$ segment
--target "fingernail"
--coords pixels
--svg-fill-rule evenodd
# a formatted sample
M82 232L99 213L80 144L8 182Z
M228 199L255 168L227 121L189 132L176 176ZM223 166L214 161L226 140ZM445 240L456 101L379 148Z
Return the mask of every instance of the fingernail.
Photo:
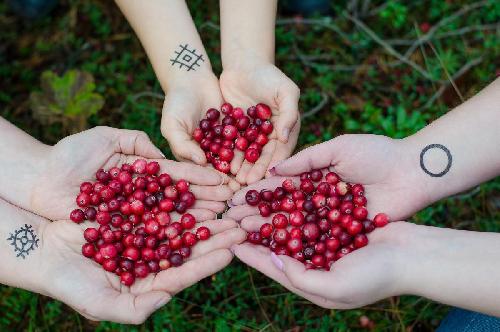
M272 167L269 171L269 173L273 176L277 175L276 174L276 170L275 167Z
M162 307L169 301L169 297L165 297L163 298L159 301L157 303L155 306L155 308L156 310L161 308Z
M232 199L230 199L227 201L227 205L230 207L234 207L235 206L232 202Z
M284 128L282 132L283 137L287 140L288 140L290 130L288 128Z
M280 270L283 271L284 269L284 265L283 263L277 256L273 251L271 254L271 260L274 265Z

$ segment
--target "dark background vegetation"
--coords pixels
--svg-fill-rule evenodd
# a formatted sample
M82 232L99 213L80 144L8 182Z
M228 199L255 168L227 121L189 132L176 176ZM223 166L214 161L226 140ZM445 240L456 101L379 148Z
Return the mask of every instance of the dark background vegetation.
M329 17L314 16L306 18L280 15L276 29L277 65L301 87L302 95L300 105L304 119L297 150L344 133L374 133L399 138L412 134L480 90L500 74L500 2L492 0L480 1L394 1L346 1L331 1L333 10ZM0 5L0 114L44 142L53 144L69 133L97 125L105 125L144 130L171 157L167 143L160 134L161 89L139 41L112 1L63 0L49 16L38 20L26 20L16 17L2 1ZM262 275L235 260L228 268L182 292L140 327L87 321L60 302L21 290L0 286L0 331L156 331L165 330L188 331L276 331L331 330L346 331L362 330L359 320L364 314L374 322L376 331L433 331L449 308L422 298L410 296L395 297L357 310L342 311L321 309L294 295ZM420 212L410 221L424 224L485 231L500 231L500 183L498 179L463 194L447 199ZM49 69L60 75L71 69L88 72L93 76L95 86L87 82L88 91L69 106L65 104L52 112L44 112L43 102L29 95L37 91L43 94L72 91L74 82L69 78L52 81L53 88L41 91L41 73ZM189 5L216 72L221 72L217 1L190 0ZM104 99L104 107L96 113L96 93Z

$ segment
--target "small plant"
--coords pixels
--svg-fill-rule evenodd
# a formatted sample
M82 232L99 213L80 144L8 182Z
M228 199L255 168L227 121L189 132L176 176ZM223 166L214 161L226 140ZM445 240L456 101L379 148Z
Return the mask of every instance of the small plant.
M60 77L52 71L46 71L42 73L40 81L42 92L32 92L30 96L30 106L33 112L33 117L44 125L61 124L63 131L68 134L78 132L87 128L87 121L90 116L97 113L103 106L104 102L104 98L99 94L94 92L95 86L93 76L89 73L76 70L70 70Z

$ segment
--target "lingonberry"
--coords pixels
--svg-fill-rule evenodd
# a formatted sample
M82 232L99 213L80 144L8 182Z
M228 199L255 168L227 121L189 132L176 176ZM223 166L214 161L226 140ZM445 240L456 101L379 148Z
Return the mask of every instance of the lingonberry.
M259 119L263 120L267 120L271 118L272 113L270 108L268 105L261 103L260 103L255 106L256 111L256 115Z
M342 214L351 214L353 210L354 206L352 202L350 201L343 201L340 205L339 209Z
M269 238L272 234L273 230L274 230L273 225L272 225L268 223L264 223L260 228L260 231L261 237L265 238Z
M355 248L360 248L366 246L368 243L368 239L366 235L364 234L357 234L354 238L354 239L353 243Z
M359 206L361 207L355 207L352 212L353 217L358 220L361 221L365 220L368 214L368 213L367 209L363 206Z
M319 182L323 177L323 174L321 170L312 170L310 173L310 179L315 182Z
M117 269L118 265L117 260L115 259L105 259L102 265L104 270L108 271L109 272L113 272Z
M247 148L249 144L248 140L244 137L238 137L235 142L235 146L238 150L243 151L245 151Z
M112 258L116 257L118 253L116 248L113 244L107 243L109 244L104 244L99 250L100 253L105 259Z
M197 239L196 235L190 232L184 232L182 236L182 240L184 245L190 247L195 245L197 241Z
M273 130L273 124L268 120L264 120L260 126L260 128L261 132L267 135L271 134Z
M175 253L171 255L169 259L172 266L176 267L182 265L183 261L183 260L182 256L178 253Z
M372 221L368 220L366 220L362 222L364 230L365 233L369 233L373 231L375 228L375 226Z
M130 246L125 248L122 254L123 257L132 261L137 261L140 257L140 251L135 247Z

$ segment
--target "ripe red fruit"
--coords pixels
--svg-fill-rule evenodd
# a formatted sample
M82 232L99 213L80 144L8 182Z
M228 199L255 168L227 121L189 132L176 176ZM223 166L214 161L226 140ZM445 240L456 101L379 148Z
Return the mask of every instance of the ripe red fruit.
M101 248L100 246L99 252L105 259L112 258L116 257L118 253L116 247L112 244L104 244Z
M271 205L268 203L266 202L262 202L258 204L258 206L259 212L261 216L266 217L270 216L272 212Z
M247 241L248 241L253 244L260 244L262 240L262 237L259 232L250 232L247 237Z
M196 222L196 220L194 216L192 214L186 213L181 218L181 224L183 228L187 230L191 229L195 226Z
M276 229L273 235L273 240L277 243L281 245L285 245L289 239L290 237L290 235L286 229Z
M363 206L359 207L355 207L352 212L353 217L358 220L362 221L365 220L368 214L368 210Z
M230 162L234 157L234 153L232 149L222 147L219 151L219 156L220 160Z
M260 155L259 151L257 149L249 148L245 151L245 158L248 162L253 163L254 163L259 159Z
M258 191L254 190L250 190L246 193L245 197L246 203L252 206L256 206L259 204L260 200L260 196Z
M282 213L278 213L273 217L272 222L273 226L277 229L286 228L288 225L288 221L287 217L283 214Z
M260 126L260 128L261 132L267 135L271 134L273 130L273 124L268 120L264 120Z
M292 211L289 216L289 221L290 225L297 227L303 226L305 218L301 211Z
M268 105L261 103L260 103L255 106L256 111L256 115L259 119L263 120L267 120L271 118L272 113L270 108Z
M211 108L207 110L206 114L206 118L211 121L217 121L219 119L220 115L219 111L213 108Z
M287 249L292 253L296 253L302 251L303 247L303 245L301 239L297 238L291 238L287 243Z
M80 223L84 221L86 216L85 217L85 213L80 209L74 209L70 214L70 218L73 222L78 223Z
M140 174L144 174L146 173L147 161L143 159L136 159L132 165L132 169L133 169L135 173Z
M302 226L302 230L304 237L307 241L313 241L317 239L319 237L320 233L319 227L314 223L307 223Z
M347 226L346 228L347 232L351 235L355 235L359 233L363 230L363 226L362 223L356 220L351 220Z
M260 228L260 233L263 238L268 238L272 235L273 229L274 231L273 225L272 225L268 223L264 223Z
M120 283L126 286L131 286L135 281L135 277L133 273L126 271L120 274Z
M236 138L238 134L238 128L232 125L228 125L224 126L222 134L224 138L228 140L232 140Z
M232 113L233 107L231 104L226 102L221 105L221 112L226 115L228 115Z
M177 267L183 264L183 259L181 255L176 253L175 253L171 255L170 259L169 259L172 266Z
M82 252L83 256L87 257L88 258L92 258L95 256L96 252L94 245L90 243L87 243L82 246Z
M249 144L248 140L244 137L238 137L235 142L235 145L237 149L241 151L245 151L247 148Z
M366 246L368 243L368 239L366 235L364 234L358 234L354 237L354 241L353 241L355 249L356 248L360 248Z
M373 220L373 223L375 227L383 227L389 223L389 219L387 215L383 213L380 213L376 215Z

